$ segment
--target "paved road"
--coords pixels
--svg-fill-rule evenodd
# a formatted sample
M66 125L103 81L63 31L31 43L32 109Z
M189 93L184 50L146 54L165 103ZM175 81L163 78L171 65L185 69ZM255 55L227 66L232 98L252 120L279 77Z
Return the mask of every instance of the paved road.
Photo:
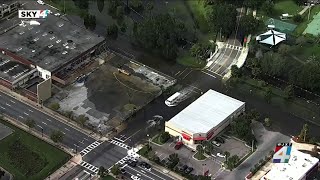
M62 143L64 145L68 148L80 151L95 141L94 139L62 122L50 116L45 114L42 112L11 97L1 92L0 93L0 112L10 116L16 119L21 123L25 123L27 119L32 119L36 121L35 129L41 133L42 129L45 135L50 136L50 133L54 130L59 130L64 133L64 137Z
M140 179L145 180L174 180L174 179L161 172L157 171L153 169L150 170L152 171L146 170L138 166L136 167L132 167L125 165L124 168L126 171L126 172L125 176L129 178L130 177L133 175L138 176Z

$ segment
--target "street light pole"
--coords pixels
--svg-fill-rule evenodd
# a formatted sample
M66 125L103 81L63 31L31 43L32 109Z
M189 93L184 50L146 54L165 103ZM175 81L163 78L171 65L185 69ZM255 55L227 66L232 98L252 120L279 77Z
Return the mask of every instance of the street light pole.
M151 135L147 134L148 140L148 145L150 148L150 136Z

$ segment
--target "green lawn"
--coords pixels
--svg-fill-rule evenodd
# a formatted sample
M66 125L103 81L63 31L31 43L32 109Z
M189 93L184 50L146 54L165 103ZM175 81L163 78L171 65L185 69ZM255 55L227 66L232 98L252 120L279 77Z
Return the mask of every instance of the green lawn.
M197 152L194 156L194 158L196 158L198 160L203 160L207 158L201 153Z
M274 5L275 15L280 16L283 14L288 13L290 15L295 15L300 12L303 8L299 6L292 0L277 0Z
M15 177L13 178L21 180L28 179L37 180L43 179L48 176L65 163L70 159L70 156L62 151L52 146L28 133L0 119L0 122L14 130L15 132L0 141L0 166L3 167L11 173ZM16 155L9 152L14 148ZM26 177L26 174L32 174L28 177ZM18 139L20 143L16 143Z
M292 54L294 55L302 61L306 62L310 56L313 56L320 57L320 46L318 45L308 44L304 44L306 45L298 46L293 46Z
M64 11L65 8L66 13L72 15L80 15L84 13L86 13L86 11L84 10L79 9L81 8L76 7L74 3L72 2L74 1L64 0L66 1L56 0L44 0L45 2L46 3L51 5L57 8L61 11Z
M181 55L177 58L177 62L182 65L193 68L202 68L206 65L206 61L202 61L195 58L191 56L187 53Z

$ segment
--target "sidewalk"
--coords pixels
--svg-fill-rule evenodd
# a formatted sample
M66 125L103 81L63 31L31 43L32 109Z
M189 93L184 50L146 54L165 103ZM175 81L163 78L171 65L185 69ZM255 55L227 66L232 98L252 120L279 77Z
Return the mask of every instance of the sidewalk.
M15 92L14 92L7 88L0 85L0 91L12 97L25 104L33 107L45 114L65 124L66 124L79 131L94 139L98 140L100 139L100 135L89 130L81 127L75 122L50 109L35 102L30 100L27 98Z
M53 180L58 179L65 175L67 173L73 168L79 164L82 160L82 157L80 155L76 155L65 164L53 173L46 178L45 180Z

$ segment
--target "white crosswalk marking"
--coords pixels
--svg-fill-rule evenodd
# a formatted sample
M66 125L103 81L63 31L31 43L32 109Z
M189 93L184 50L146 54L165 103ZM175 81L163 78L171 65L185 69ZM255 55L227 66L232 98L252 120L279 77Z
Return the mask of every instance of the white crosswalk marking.
M94 142L81 151L80 154L82 156L84 156L97 147L101 144L102 144L102 142L96 141Z
M89 170L95 174L97 174L99 170L99 168L92 165L84 161L81 161L80 166L81 166L87 169L88 170Z
M132 148L131 147L121 142L111 139L111 140L107 142L110 142L112 144L116 145L123 148L128 150Z
M242 50L242 47L238 46L235 46L230 44L226 44L226 48L232 49L240 51Z

